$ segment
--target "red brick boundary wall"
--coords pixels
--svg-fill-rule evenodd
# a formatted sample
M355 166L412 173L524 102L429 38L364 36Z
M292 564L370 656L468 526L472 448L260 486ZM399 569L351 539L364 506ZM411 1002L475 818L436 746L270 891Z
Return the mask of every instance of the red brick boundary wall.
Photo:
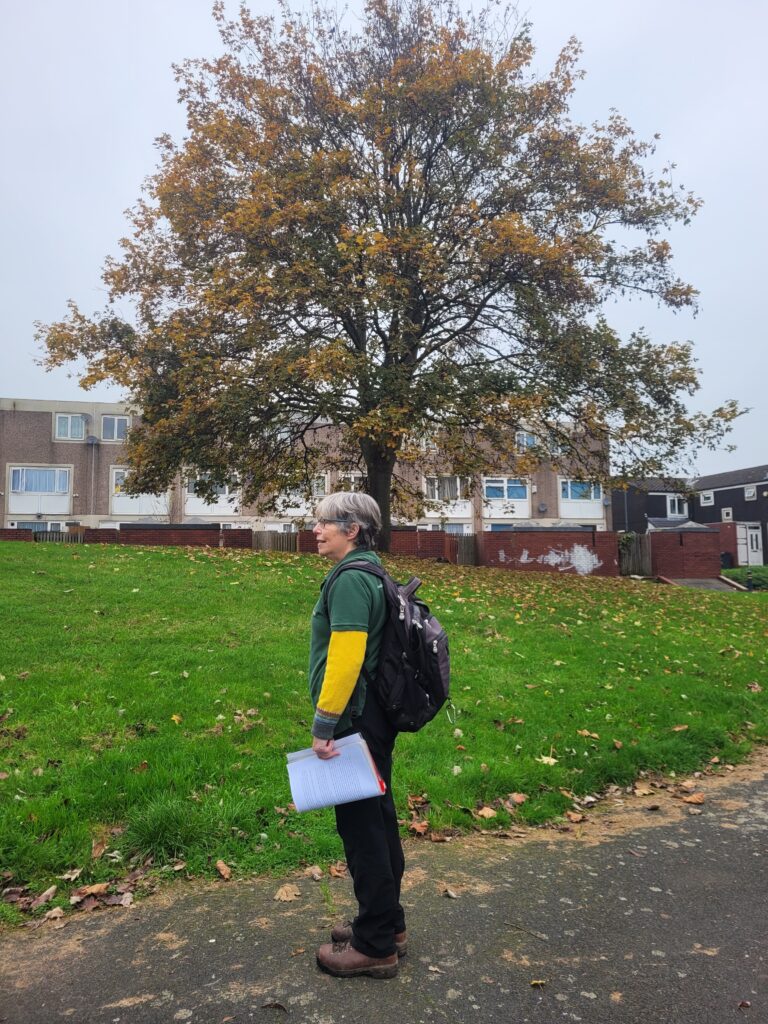
M619 569L617 533L612 532L579 530L515 529L510 531L484 532L478 536L479 563L485 566L518 570L567 573L573 575L619 576Z
M515 529L509 531L487 532L477 535L478 564L485 566L517 570L604 576L619 576L618 535L612 532L583 530ZM732 542L735 554L735 529L731 523L718 529L653 532L651 544L653 575L671 578L711 578L720 575L720 547ZM252 549L251 529L219 530L207 528L148 528L84 530L84 542L90 544L199 546ZM458 536L441 531L392 531L390 553L426 559L443 559L456 564L458 558ZM297 535L298 552L316 553L315 535L305 530ZM2 529L0 540L33 541L32 530Z
M651 535L651 549L652 571L654 575L670 578L712 578L720 575L720 538L716 532L706 529L700 531L682 530L674 532L662 531L654 531Z
M736 524L732 523L716 523L712 524L706 524L708 529L712 530L719 534L719 542L721 554L725 553L731 556L733 567L739 567L738 554L738 547L736 533Z

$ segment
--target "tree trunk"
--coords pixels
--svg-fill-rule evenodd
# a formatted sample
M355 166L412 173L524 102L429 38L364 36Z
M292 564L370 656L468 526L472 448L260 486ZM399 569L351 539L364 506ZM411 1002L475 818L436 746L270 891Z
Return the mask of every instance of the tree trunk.
M362 449L366 464L368 480L368 493L378 504L381 512L382 526L378 546L380 550L385 552L389 551L391 534L391 489L394 464L395 459L390 451L382 452L379 448L363 443Z

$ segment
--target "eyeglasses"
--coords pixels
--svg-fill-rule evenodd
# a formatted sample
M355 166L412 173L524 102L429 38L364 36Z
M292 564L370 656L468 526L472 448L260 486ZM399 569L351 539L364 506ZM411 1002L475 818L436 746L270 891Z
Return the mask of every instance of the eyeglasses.
M332 523L343 525L350 525L350 520L344 519L318 518L313 524L313 528L318 526L323 528L329 524Z

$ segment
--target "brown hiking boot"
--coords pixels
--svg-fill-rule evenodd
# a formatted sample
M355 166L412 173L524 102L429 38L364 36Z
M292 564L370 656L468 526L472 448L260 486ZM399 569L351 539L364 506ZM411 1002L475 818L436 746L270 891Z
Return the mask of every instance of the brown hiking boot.
M337 977L352 977L360 975L368 975L374 978L383 979L395 977L398 971L398 958L396 954L382 958L365 956L347 942L333 942L321 945L316 953L317 965L328 973Z
M351 941L353 934L352 921L334 926L331 932L331 937L334 942L338 943ZM403 957L407 955L407 931L395 934L394 939L396 951L398 957Z

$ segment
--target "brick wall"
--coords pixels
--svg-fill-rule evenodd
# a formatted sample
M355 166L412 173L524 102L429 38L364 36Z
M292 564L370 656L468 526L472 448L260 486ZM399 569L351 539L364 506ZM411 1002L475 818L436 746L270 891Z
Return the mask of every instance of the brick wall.
M33 531L28 529L16 530L18 529L0 529L0 540L17 541L33 541Z
M230 530L222 530L221 536L224 548L252 549L253 544L253 531L250 529L232 529Z
M616 533L603 531L513 530L512 531L484 532L478 536L479 564L491 567L533 571L560 572L582 575L617 576L619 572L617 537Z
M438 531L392 531L390 549L392 554L421 558L445 559L453 563L457 562L458 543L456 535Z
M732 564L735 568L739 565L738 558L738 549L735 523L714 523L712 524L706 524L708 528L719 534L719 549L721 554L725 553L730 554L732 560Z
M116 544L120 543L120 531L116 529L105 528L101 529L93 528L87 528L84 532L84 543L90 544L99 543L105 544L110 543Z
M670 578L710 578L720 575L720 538L716 532L707 530L697 531L680 530L676 532L654 531L651 536L652 571L654 575Z

